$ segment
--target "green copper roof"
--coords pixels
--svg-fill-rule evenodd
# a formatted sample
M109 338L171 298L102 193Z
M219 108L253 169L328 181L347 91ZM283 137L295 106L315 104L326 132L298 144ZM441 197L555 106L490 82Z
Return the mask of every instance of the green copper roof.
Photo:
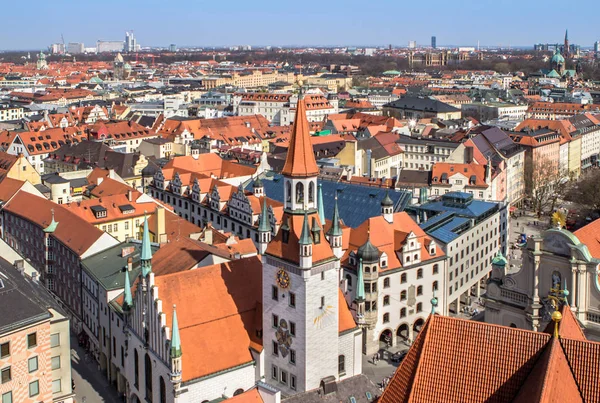
M555 50L555 52L551 60L554 63L564 63L565 61L564 57L557 51L559 50Z
M174 306L173 310L171 342L171 358L177 358L182 356L181 342L179 332L177 316L175 306Z
M149 227L147 215L144 220L144 226L142 240L141 258L142 273L145 278L151 271L151 266L152 254L150 240L149 231Z
M312 244L312 239L310 233L309 225L308 221L308 217L307 213L305 213L304 218L301 235L299 242L300 245L307 245Z
M133 306L133 301L131 291L131 285L129 275L129 270L125 270L124 292L124 300L123 309L127 309Z
M269 232L271 231L271 227L268 218L268 213L266 201L266 197L264 197L261 212L259 223L258 231L261 232Z
M321 224L321 225L325 225L326 221L325 220L325 216L323 200L322 189L322 185L320 182L318 185L318 200L317 198L318 206L318 213Z
M59 223L60 222L56 222L54 218L54 210L52 210L52 219L50 224L45 228L42 230L46 233L53 233L56 229Z
M356 298L354 299L361 301L365 299L364 281L363 274L363 266L362 259L359 259L359 265L357 273L357 285Z
M336 195L335 201L334 210L332 218L332 225L328 232L328 235L333 236L340 236L342 235L342 231L340 225L340 219L337 201L337 197Z
M500 250L498 250L496 255L493 259L492 261L492 265L501 266L506 266L508 263L507 259L504 257Z

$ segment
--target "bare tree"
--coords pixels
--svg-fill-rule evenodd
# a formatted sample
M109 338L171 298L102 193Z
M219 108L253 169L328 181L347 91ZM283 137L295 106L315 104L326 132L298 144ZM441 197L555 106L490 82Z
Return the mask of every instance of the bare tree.
M539 217L544 211L553 211L559 199L564 197L569 179L569 174L558 169L558 161L554 161L547 158L542 158L530 164L526 167L525 178L527 194L532 203L532 207Z
M573 185L569 190L567 195L567 199L600 213L600 168L594 168L583 175L578 182Z

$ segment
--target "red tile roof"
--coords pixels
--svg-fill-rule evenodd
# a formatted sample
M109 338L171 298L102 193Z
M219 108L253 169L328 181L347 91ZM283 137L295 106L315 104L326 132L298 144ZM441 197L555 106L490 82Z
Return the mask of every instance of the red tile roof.
M262 323L256 323L262 311L262 265L259 258L253 257L225 263L156 277L155 281L163 307L170 307L165 309L168 323L172 321L172 306L176 304L182 347L184 354L182 373L183 381L188 381L254 361L249 348L262 350L262 341L257 332L262 329Z
M293 129L290 140L290 144L284 166L282 172L283 175L293 177L301 177L318 176L319 170L313 152L312 144L310 138L308 122L306 116L306 108L304 100L299 100Z

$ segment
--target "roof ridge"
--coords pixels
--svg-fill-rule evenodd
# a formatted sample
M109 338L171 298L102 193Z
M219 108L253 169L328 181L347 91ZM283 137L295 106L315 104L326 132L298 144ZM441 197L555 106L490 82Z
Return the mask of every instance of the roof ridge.
M560 337L559 335L558 340L562 354L564 355L571 374L573 377L575 384L577 385L578 391L583 401L585 402L585 398L581 387L578 381L578 379L575 373L572 365L568 355L562 342L563 339L572 340L576 341L577 342L583 342L580 340L578 340ZM590 341L586 339L585 342L590 342Z
M418 378L422 369L422 360L420 359L424 350L428 344L427 343L430 337L430 332L432 331L433 323L437 315L435 314L430 314L428 318L421 331L426 331L425 336L420 349L418 358L416 363L416 367L414 373L415 374L412 381L410 392L408 396L407 402L411 402L414 396L415 390L412 386L417 384Z

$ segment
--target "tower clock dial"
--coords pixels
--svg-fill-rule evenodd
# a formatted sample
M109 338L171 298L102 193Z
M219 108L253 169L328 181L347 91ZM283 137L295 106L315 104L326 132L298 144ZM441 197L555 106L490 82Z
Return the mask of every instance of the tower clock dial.
M276 277L276 281L279 287L283 289L287 289L290 285L290 279L289 274L283 269L281 269L277 272Z

